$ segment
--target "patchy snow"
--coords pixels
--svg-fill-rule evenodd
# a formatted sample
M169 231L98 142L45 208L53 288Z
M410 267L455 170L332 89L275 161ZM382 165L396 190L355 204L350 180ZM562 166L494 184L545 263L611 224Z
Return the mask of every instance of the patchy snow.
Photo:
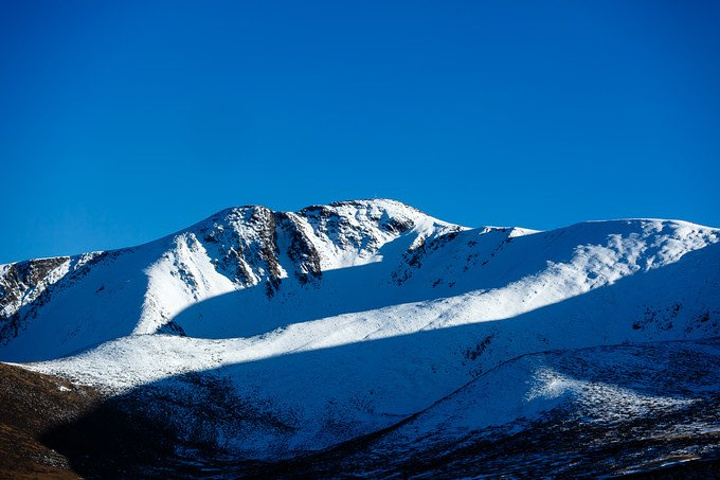
M569 429L594 428L607 432L630 425L639 433L642 420L648 418L651 426L657 418L702 404L703 396L713 392L717 394L720 383L720 343L716 340L617 345L526 355L504 363L482 375L403 423L376 438L369 450L381 453L390 450L395 457L408 455L410 459L427 449L434 449L437 455L458 451L457 457L462 456L461 449L472 443L473 439L482 441L494 427L505 426L504 434L512 435L536 422L546 425L567 423ZM701 422L666 426L657 425L643 432L647 435L659 428L657 446L662 435L681 435L696 434L700 431L717 431L717 425L705 425ZM587 451L578 451L575 456L586 455Z
M596 421L613 421L619 419L637 418L643 414L646 409L661 408L666 411L684 407L693 403L693 399L677 398L670 396L658 396L642 394L631 389L625 388L602 382L575 379L551 369L544 369L533 372L532 377L537 382L524 398L525 402L542 401L551 401L567 396L577 397L581 410L587 416Z

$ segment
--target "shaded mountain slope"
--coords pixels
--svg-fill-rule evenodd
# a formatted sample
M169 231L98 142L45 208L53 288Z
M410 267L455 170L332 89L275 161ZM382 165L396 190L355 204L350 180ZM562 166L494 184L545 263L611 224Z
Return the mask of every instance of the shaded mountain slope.
M192 373L135 388L109 400L99 409L79 419L56 427L43 440L70 458L74 468L85 475L110 476L164 478L168 476L191 478L368 478L449 478L473 476L582 476L619 475L632 472L653 472L659 479L667 466L684 464L683 474L696 479L720 470L720 377L720 342L713 340L609 346L532 354L505 363L479 377L424 410L386 428L313 453L297 455L285 460L271 459L261 461L232 454L218 440L218 425L227 431L280 427L281 420L262 413L239 397L218 372ZM148 455L148 448L96 449L107 441L107 431L96 427L108 418L126 418L139 425L163 424ZM174 450L163 449L161 440L173 439ZM68 446L67 438L80 439Z
M43 437L48 431L76 421L101 403L102 397L93 388L76 386L65 380L33 372L14 366L0 364L0 427L0 478L46 478L65 479L78 478L78 474L72 470L67 458L43 443Z
M394 457L392 472L459 472L472 475L491 473L576 476L649 471L662 465L708 458L720 462L720 388L720 341L713 339L694 342L668 342L611 346L528 355L500 365L401 425L378 437L362 451L342 460L346 466L366 462L378 469L386 461L385 454L390 451Z

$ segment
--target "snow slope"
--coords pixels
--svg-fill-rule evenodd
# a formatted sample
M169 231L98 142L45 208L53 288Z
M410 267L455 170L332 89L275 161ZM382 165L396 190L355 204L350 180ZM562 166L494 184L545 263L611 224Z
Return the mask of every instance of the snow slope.
M325 472L341 471L358 476L432 478L456 476L471 478L491 476L568 478L612 476L630 472L646 472L663 465L692 461L720 453L717 437L720 433L720 341L713 339L700 341L661 342L597 347L525 355L504 363L473 380L464 387L397 425L355 444L355 448L337 449L322 453L312 462L322 466Z
M434 219L398 202L383 200L347 202L308 208L296 213L275 212L256 206L227 209L184 231L138 247L71 257L62 257L0 266L0 343L0 355L3 360L24 361L58 357L98 343L127 335L163 332L184 333L172 319L182 310L203 300L227 293L252 289L256 310L281 302L271 300L283 282L282 294L297 289L308 290L318 283L324 272L379 261L382 247L399 239L410 243L432 238L461 228ZM190 325L206 329L221 328L215 320L206 326L198 315ZM262 324L256 327L268 330L278 325Z
M678 221L644 219L584 223L544 233L515 228L466 228L439 221L403 204L388 200L367 200L307 208L296 213L273 212L259 206L226 210L186 230L140 247L38 263L34 277L18 264L0 266L3 294L2 358L41 372L63 375L118 395L147 396L149 408L162 408L152 399L173 397L173 419L181 436L188 441L201 430L225 453L243 458L276 459L325 448L403 422L490 371L520 356L553 350L572 350L616 344L704 339L720 335L720 230ZM685 405L659 395L644 395L611 384L597 391L549 369L541 373L520 369L510 376L514 384L538 378L537 399L553 398L554 391L588 392L621 405L658 402L670 409ZM527 415L539 414L543 409L525 407L513 391L488 388L472 395L469 410L516 405ZM244 415L221 415L210 424L197 425L197 412L215 398L218 385ZM478 428L515 419L516 411L462 419L457 428Z

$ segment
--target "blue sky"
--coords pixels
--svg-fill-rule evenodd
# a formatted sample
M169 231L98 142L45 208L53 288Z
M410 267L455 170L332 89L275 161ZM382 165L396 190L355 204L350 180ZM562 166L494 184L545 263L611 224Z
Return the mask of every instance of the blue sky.
M0 215L0 262L139 244L180 229L230 205L263 204L282 211L349 198L390 197L410 203L438 217L471 226L512 224L545 230L589 219L648 216L678 218L720 227L718 185L720 150L720 2L605 1L527 2L378 1L346 2L94 2L1 0L0 5L0 176L4 200Z

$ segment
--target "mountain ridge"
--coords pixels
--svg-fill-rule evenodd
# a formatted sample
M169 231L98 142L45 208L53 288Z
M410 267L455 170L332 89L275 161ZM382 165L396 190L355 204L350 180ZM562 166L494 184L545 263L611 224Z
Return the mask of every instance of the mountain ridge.
M144 245L110 253L87 254L10 275L6 265L0 270L2 310L0 360L20 363L26 369L67 378L168 417L182 458L184 445L204 439L220 457L267 462L284 461L324 451L403 422L505 364L508 378L548 385L556 383L584 400L535 408L528 389L521 396L501 388L495 398L477 401L510 406L536 420L564 409L577 410L599 398L631 399L638 405L660 405L663 415L678 411L696 412L689 401L715 402L693 386L678 405L661 385L640 378L637 390L618 376L618 384L596 389L591 372L568 369L561 376L546 373L559 368L549 351L562 351L602 370L601 352L605 346L622 358L624 345L699 341L720 336L720 230L685 222L656 219L640 219L585 222L546 232L503 227L469 228L443 222L399 202L370 200L309 207L296 212L276 212L257 206L226 209L183 230ZM461 441L440 421L431 444ZM217 419L202 420L201 409L208 405L217 410ZM7 295L8 280L17 277L23 285ZM530 354L537 369L515 361ZM714 379L708 372L697 385L713 385ZM47 278L54 280L41 293L37 287ZM652 349L639 349L638 355L652 357ZM687 352L703 351L688 343ZM487 434L496 426L483 424Z

